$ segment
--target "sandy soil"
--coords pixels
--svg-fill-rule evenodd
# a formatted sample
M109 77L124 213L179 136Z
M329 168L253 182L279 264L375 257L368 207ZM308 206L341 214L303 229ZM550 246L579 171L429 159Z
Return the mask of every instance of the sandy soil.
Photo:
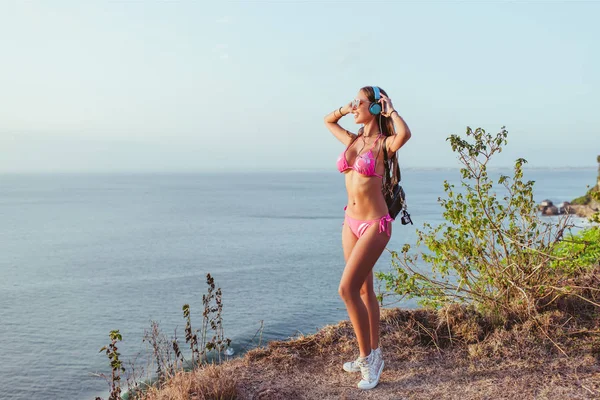
M325 327L315 334L271 342L265 348L253 349L242 357L182 377L147 399L185 399L220 398L289 400L298 399L463 399L600 399L600 331L597 324L581 328L560 344L531 335L531 325L488 334L484 340L472 340L472 332L465 332L465 325L455 324L443 338L444 327L431 328L436 315L430 311L382 310L381 343L386 366L376 389L365 391L356 388L361 373L348 373L342 370L343 362L355 359L358 354L353 331L348 321ZM219 398L215 393L234 393ZM193 381L182 385L181 380Z

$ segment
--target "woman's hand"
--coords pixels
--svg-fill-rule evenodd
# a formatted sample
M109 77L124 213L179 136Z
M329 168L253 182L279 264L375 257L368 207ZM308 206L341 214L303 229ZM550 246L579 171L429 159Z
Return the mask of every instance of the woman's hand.
M341 112L342 110L343 115L346 115L352 112L353 111L352 106L352 102L349 102L349 103L341 107Z
M380 103L382 107L382 111L381 114L385 117L390 117L391 113L395 111L392 103L391 99L382 93L379 95L381 96Z

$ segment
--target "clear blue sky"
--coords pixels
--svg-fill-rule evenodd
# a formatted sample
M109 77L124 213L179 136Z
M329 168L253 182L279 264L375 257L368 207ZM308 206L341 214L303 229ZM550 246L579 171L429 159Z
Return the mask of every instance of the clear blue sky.
M600 46L600 2L553 1L427 2L222 2L12 1L0 2L0 172L115 171L197 171L223 169L317 169L335 171L335 160L344 147L324 128L322 116L352 99L361 86L377 84L386 90L413 132L413 138L399 153L402 167L452 167L458 164L445 139L451 133L464 133L467 125L495 132L504 124L509 131L509 145L497 163L511 166L513 158L524 157L535 167L593 166L600 151ZM341 124L352 131L357 128L349 117Z

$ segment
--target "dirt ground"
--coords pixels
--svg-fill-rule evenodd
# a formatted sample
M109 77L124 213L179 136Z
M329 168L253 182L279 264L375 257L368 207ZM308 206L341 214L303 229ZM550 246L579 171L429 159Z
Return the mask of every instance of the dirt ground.
M270 342L266 348L253 349L241 357L210 368L209 372L200 370L185 377L196 381L183 391L181 383L174 382L172 387L156 393L148 399L171 399L236 398L241 400L348 399L457 399L462 400L499 399L600 399L600 332L584 328L567 341L560 344L540 341L529 335L527 327L496 333L482 341L469 344L460 340L469 336L468 332L449 332L455 343L448 346L448 338L435 337L444 330L426 329L427 316L422 311L382 310L381 337L380 341L385 361L385 367L378 386L372 390L364 391L356 387L361 374L344 372L341 364L357 357L358 353L352 328L348 321L325 327L313 335L297 337L284 341ZM232 397L217 393L233 393ZM181 395L174 394L174 386Z

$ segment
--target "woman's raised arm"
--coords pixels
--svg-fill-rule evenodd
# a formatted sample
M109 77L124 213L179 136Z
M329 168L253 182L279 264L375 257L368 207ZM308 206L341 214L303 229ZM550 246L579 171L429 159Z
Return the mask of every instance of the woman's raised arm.
M351 102L346 105L341 107L328 114L324 117L324 121L326 126L337 139L345 145L348 146L356 136L355 134L341 127L338 123L339 119L344 116L348 114L352 111Z
M394 108L390 98L382 93L381 96L381 101L383 108L382 116L391 118L394 124L395 135L392 136L386 139L387 149L390 156L399 150L411 137L411 132L408 126L404 120Z
M396 152L409 140L411 136L411 132L408 126L402 117L398 113L396 110L393 110L390 115L393 121L394 125L394 129L396 133L389 142L388 147L388 154L392 154Z

